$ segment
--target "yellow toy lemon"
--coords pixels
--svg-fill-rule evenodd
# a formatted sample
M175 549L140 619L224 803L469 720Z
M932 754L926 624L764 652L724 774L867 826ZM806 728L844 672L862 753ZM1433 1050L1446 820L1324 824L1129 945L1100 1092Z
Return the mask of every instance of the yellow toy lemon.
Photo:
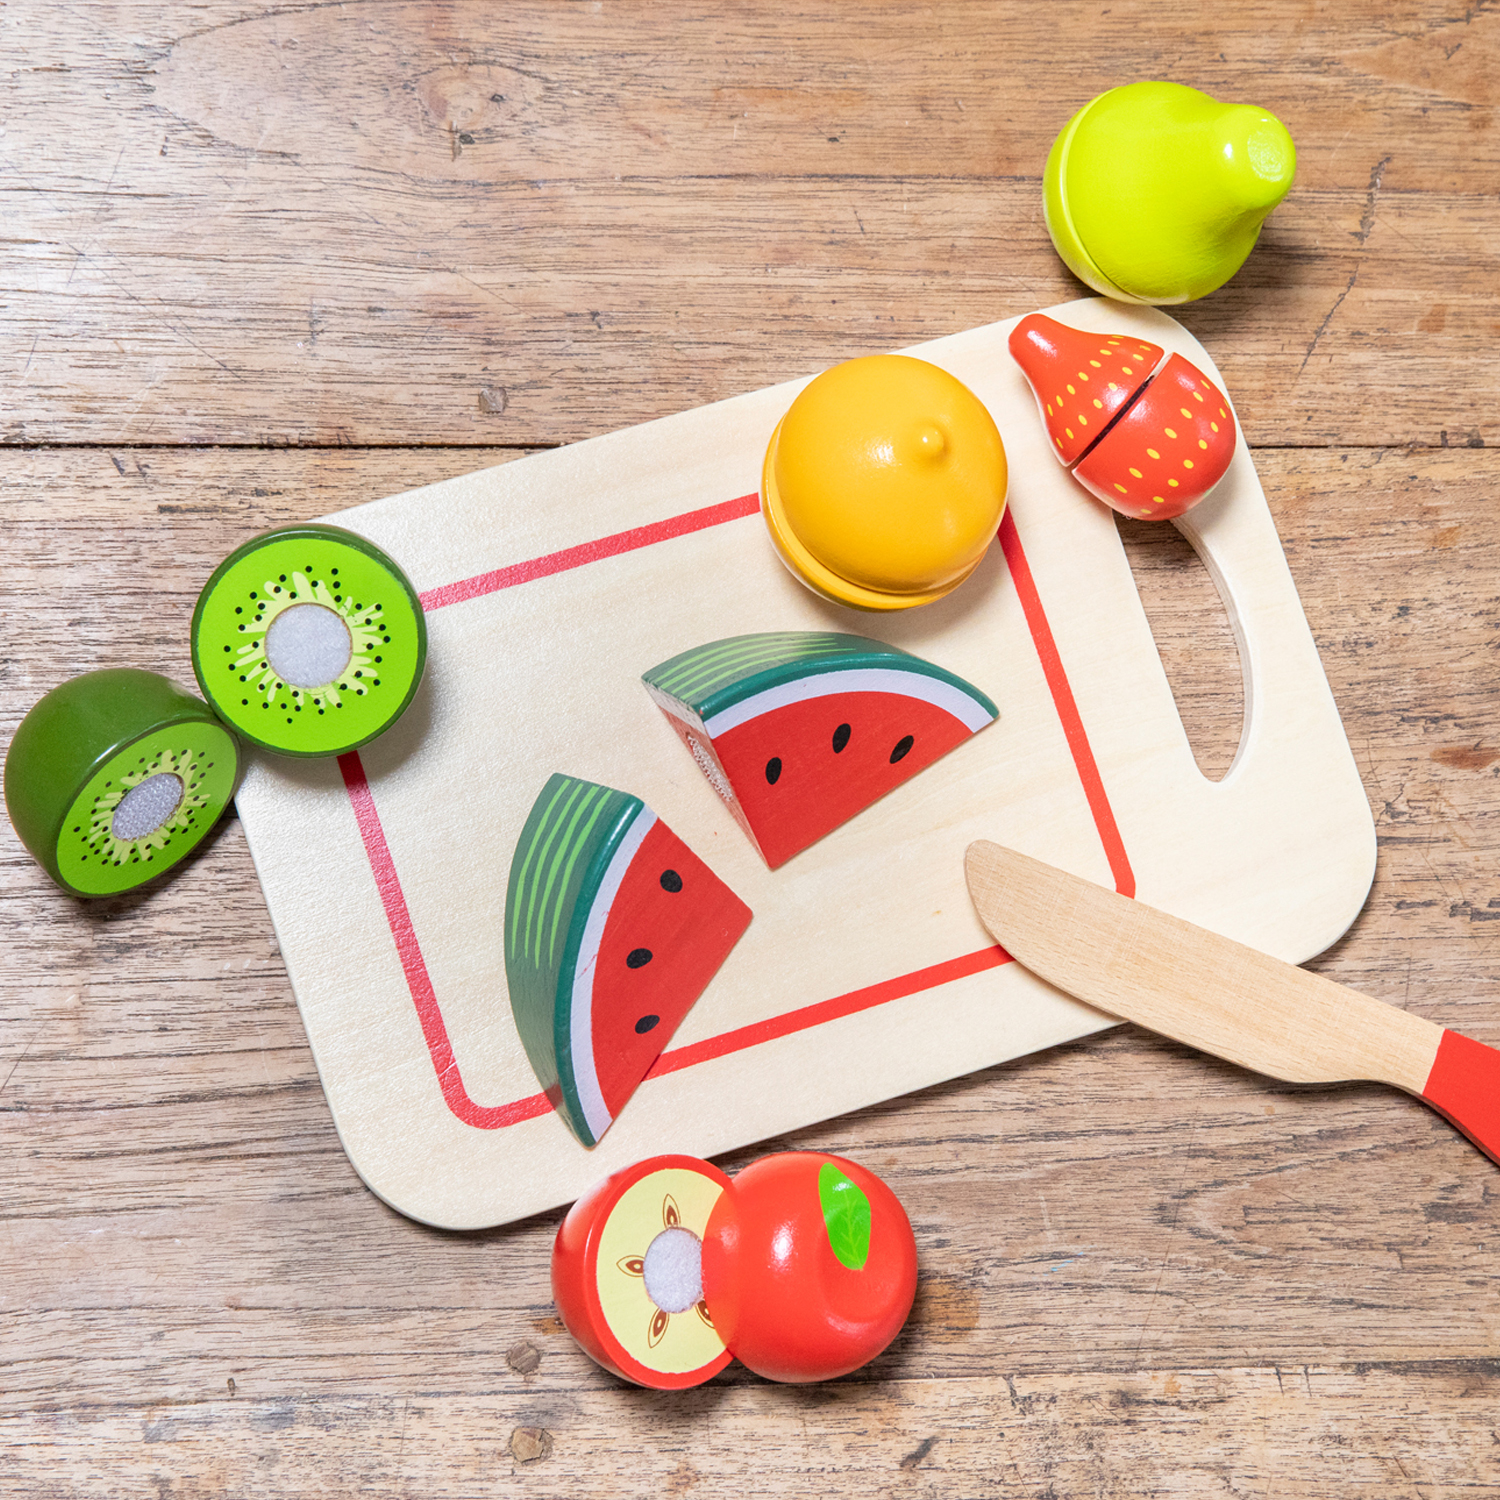
M870 610L893 610L925 604L945 596L973 572L996 533L1006 500L1007 468L1003 441L987 408L962 382L938 366L909 356L881 355L850 360L823 373L802 390L772 435L763 465L761 505L773 542L786 566L816 593L839 604Z

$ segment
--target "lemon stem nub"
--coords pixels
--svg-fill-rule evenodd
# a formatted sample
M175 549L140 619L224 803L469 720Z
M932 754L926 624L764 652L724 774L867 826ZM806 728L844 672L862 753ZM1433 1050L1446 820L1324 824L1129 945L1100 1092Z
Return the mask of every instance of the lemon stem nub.
M947 451L947 438L942 428L934 424L927 424L920 428L917 437L918 452L921 457L933 461L943 458Z

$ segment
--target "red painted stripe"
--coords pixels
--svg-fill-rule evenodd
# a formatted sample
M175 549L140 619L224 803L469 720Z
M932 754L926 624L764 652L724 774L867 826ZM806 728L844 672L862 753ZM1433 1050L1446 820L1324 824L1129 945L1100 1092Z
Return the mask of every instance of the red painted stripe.
M459 1120L485 1130L502 1127L549 1112L551 1104L542 1093L499 1106L485 1107L475 1103L464 1088L442 1016L362 763L356 751L340 756L338 761L401 963L445 1102Z
M501 1128L549 1112L552 1106L543 1093L495 1106L477 1105L465 1089L360 757L352 751L339 758L339 765L444 1100L457 1119L481 1129ZM661 1054L647 1076L658 1077L830 1022L1011 961L1003 949L995 945ZM1089 805L1120 891L1133 896L1135 883L1110 806L1011 515L1007 509L998 535ZM434 609L756 513L759 496L750 495L436 589L421 596L424 609Z
M757 513L759 509L758 492L731 501L707 507L522 562L424 592L419 596L424 611L431 611L574 568Z
M813 1004L661 1054L646 1076L657 1077L815 1027L1012 961L1009 954L997 945Z
M1135 878L1108 797L1038 592L1016 530L1012 511L1007 507L1000 526L999 539L1081 783L1119 893L1131 897L1135 896Z

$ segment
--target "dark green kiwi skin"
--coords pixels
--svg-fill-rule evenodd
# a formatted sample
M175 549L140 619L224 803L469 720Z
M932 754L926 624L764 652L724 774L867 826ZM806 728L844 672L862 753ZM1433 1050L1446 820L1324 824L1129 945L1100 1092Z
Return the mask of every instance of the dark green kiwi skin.
M408 594L413 607L417 636L417 668L399 708L380 730L346 746L343 753L360 747L392 727L408 709L424 675L428 640L424 611L414 586L393 558L372 542L349 529L321 522L302 522L263 532L243 543L221 561L200 592L190 624L189 636L194 673L211 706L213 695L199 657L199 628L207 603L221 578L245 555L272 541L312 537L340 542L364 554L389 570L396 583ZM276 754L292 757L329 757L330 752L294 750L262 741L225 721L225 727Z
M30 852L60 887L74 895L86 895L65 882L57 867L56 846L68 808L102 763L150 732L171 725L200 722L226 729L205 702L165 676L134 668L110 668L87 673L63 683L44 696L23 719L7 751L4 768L4 797L12 825ZM236 785L243 758L237 738L228 730L236 759L234 781Z

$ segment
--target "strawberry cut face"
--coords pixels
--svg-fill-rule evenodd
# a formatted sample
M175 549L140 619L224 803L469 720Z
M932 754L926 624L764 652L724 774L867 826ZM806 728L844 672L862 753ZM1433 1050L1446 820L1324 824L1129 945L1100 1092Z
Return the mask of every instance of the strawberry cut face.
M1039 313L1021 319L1009 338L1009 348L1031 386L1055 455L1092 494L1122 514L1145 519L1167 519L1180 515L1208 494L1228 469L1236 443L1235 421L1223 392L1188 359L1143 339L1079 331Z

